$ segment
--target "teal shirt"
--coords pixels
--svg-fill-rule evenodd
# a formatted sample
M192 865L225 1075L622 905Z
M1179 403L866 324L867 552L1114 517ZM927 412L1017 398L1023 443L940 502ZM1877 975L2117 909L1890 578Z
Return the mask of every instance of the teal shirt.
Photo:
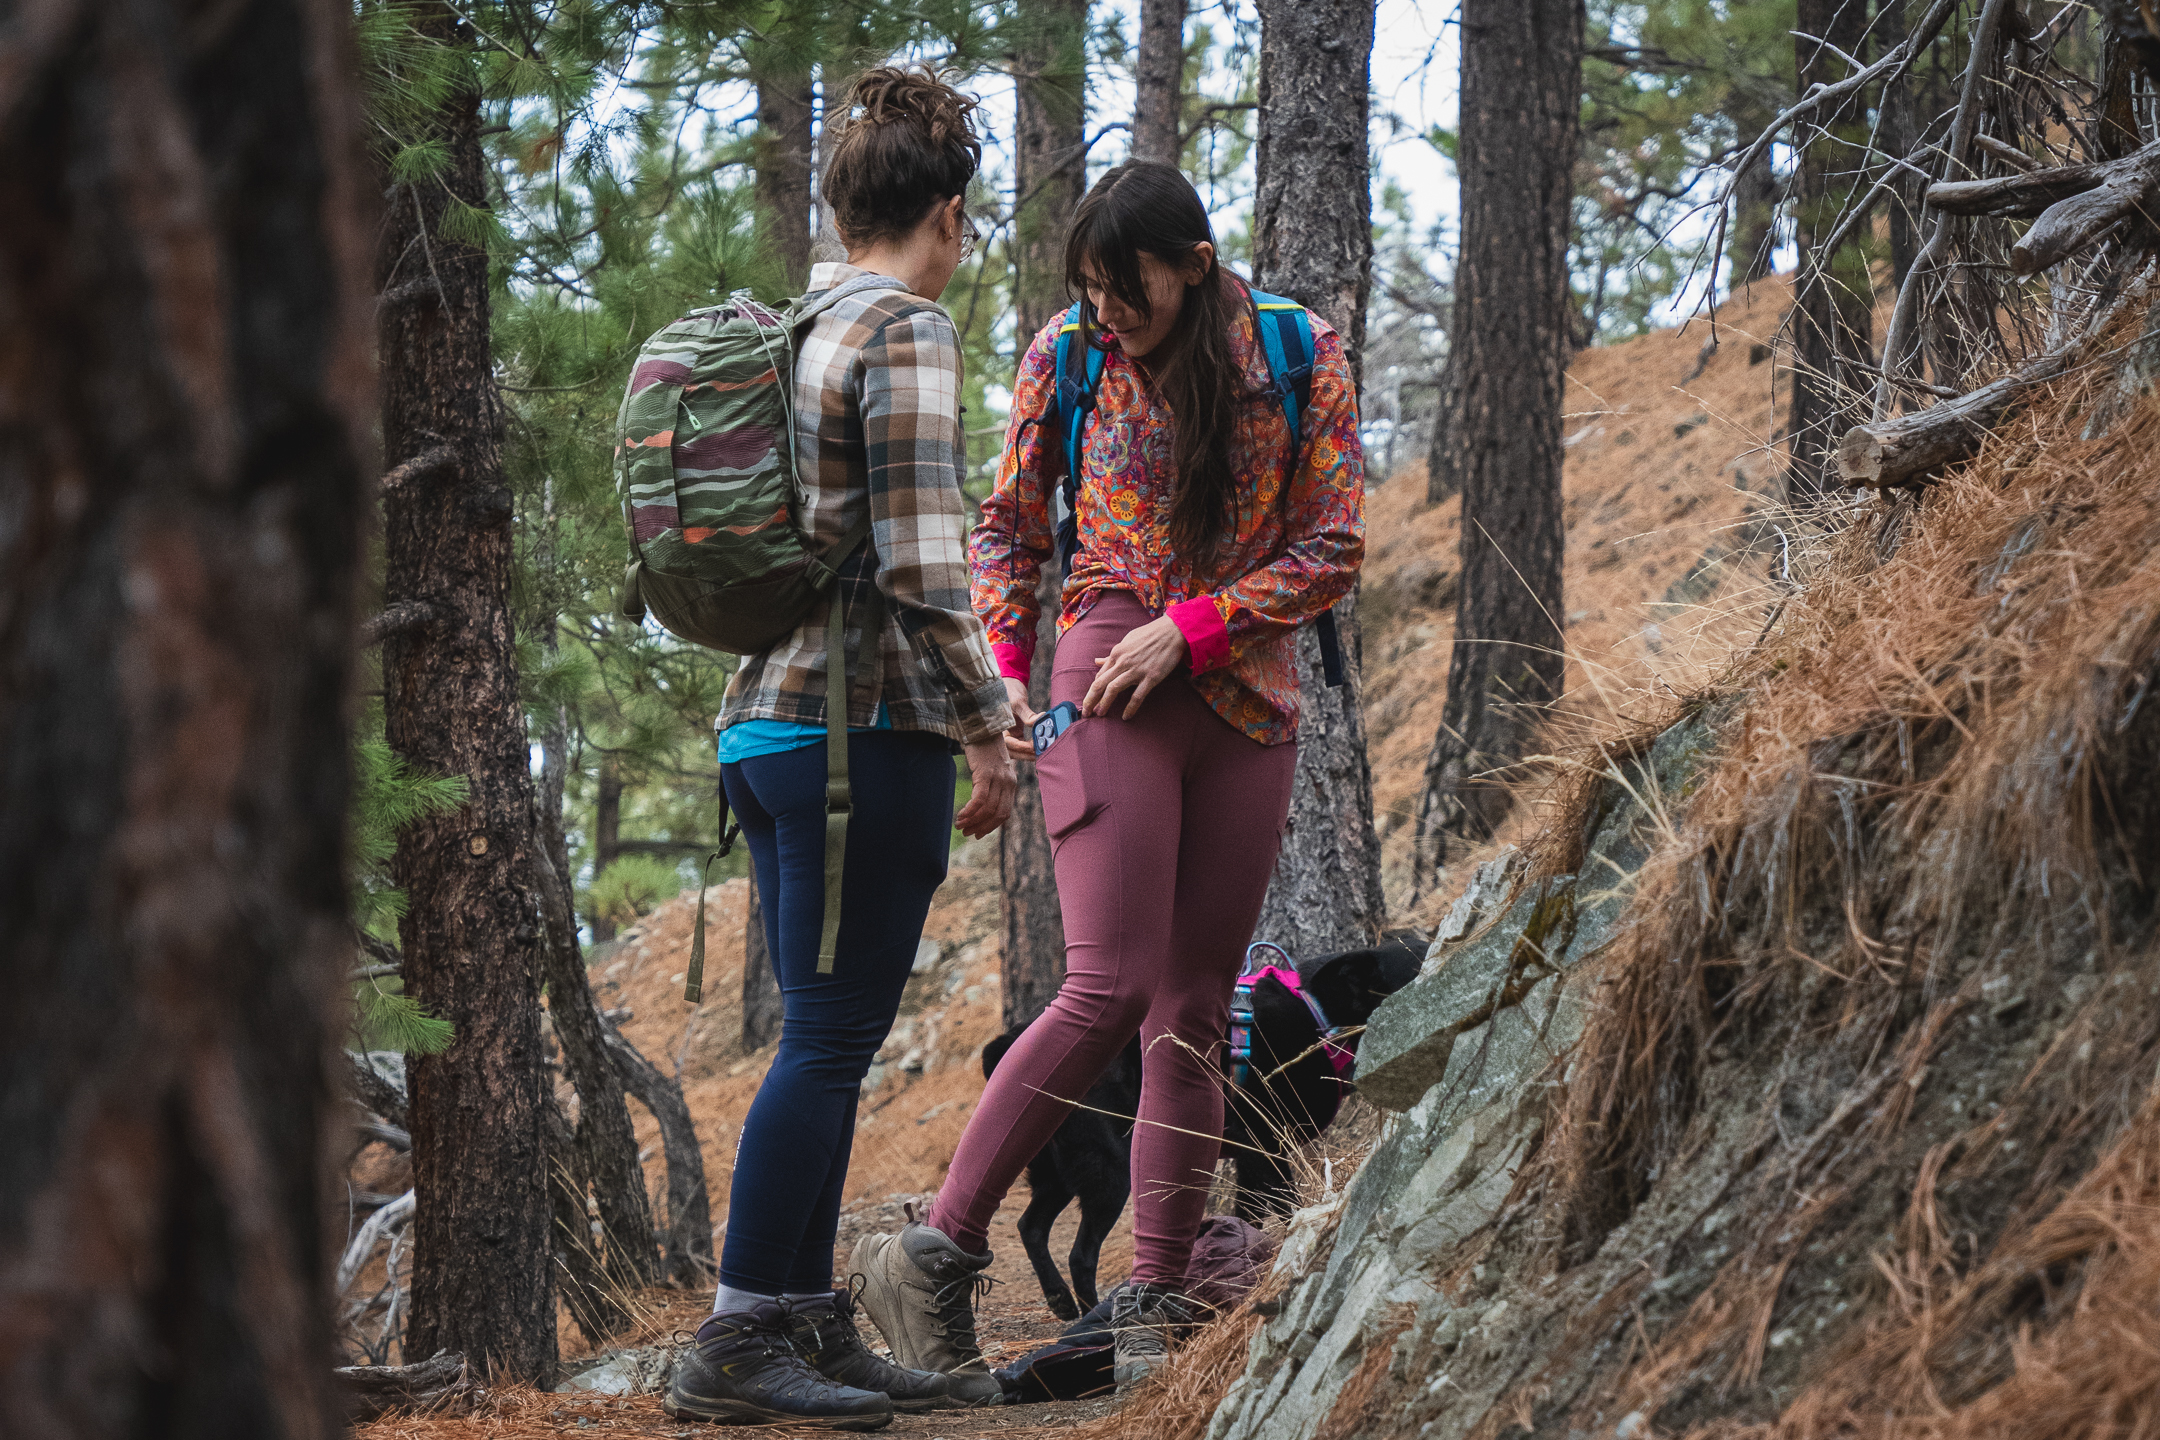
M738 763L746 759L785 752L821 743L829 737L826 727L767 719L754 719L740 722L719 732L717 738L718 759L721 764ZM894 728L888 706L880 702L875 725L870 727L850 727L850 733L862 733L871 729L889 731Z

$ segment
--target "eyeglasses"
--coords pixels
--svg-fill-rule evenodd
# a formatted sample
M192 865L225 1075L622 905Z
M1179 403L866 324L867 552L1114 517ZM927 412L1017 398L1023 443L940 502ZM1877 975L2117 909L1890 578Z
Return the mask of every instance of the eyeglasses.
M974 255L982 238L972 219L963 215L964 230L960 242L959 264L966 264Z

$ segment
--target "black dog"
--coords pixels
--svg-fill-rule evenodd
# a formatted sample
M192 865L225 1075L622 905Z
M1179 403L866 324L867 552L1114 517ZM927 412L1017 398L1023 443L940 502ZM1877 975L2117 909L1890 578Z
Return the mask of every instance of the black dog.
M1032 1197L1016 1226L1051 1311L1061 1320L1072 1321L1099 1304L1096 1281L1102 1243L1115 1226L1129 1196L1131 1137L1140 1096L1141 1048L1137 1035L1084 1097L1026 1169ZM1055 1221L1076 1197L1082 1212L1069 1263L1073 1284L1069 1289L1049 1251L1049 1238ZM986 1081L1022 1030L1018 1029L996 1037L984 1047L982 1063Z
M1136 1037L1028 1167L1032 1197L1017 1227L1052 1312L1066 1321L1095 1306L1099 1248L1129 1199L1131 1135L1140 1089L1140 1047ZM1321 1027L1308 1006L1284 983L1269 975L1254 983L1252 1053L1242 1083L1230 1088L1225 1109L1225 1143L1236 1167L1238 1216L1256 1224L1269 1213L1286 1213L1296 1202L1291 1153L1325 1129L1338 1112L1344 1087L1323 1047ZM1374 947L1319 958L1298 967L1301 987L1316 1001L1334 1028L1360 1028L1382 1000L1417 977L1425 945L1413 932L1396 932ZM1073 1283L1068 1289L1047 1247L1051 1226L1075 1197L1082 1205L1081 1227L1069 1260ZM984 1048L986 1079L1020 1032L1003 1034ZM1354 1034L1340 1043L1355 1050Z

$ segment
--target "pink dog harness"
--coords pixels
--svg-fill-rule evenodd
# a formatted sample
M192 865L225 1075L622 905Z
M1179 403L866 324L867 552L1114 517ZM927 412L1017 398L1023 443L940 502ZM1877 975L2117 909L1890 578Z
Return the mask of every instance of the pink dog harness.
M1338 1083L1348 1085L1356 1053L1337 1039L1343 1027L1332 1025L1320 1004L1305 990L1287 952L1274 942L1262 941L1249 945L1246 959L1233 989L1230 1023L1230 1057L1233 1082L1242 1087L1251 1073L1254 1018L1252 998L1254 988L1261 979L1273 977L1298 998L1310 1012L1320 1033L1322 1051L1335 1070ZM1272 951L1283 962L1253 968L1261 951Z

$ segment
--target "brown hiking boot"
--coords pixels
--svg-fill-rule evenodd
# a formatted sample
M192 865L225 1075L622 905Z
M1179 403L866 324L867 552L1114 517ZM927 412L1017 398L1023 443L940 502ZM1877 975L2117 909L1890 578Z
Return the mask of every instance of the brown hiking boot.
M1123 1285L1113 1297L1111 1325L1115 1338L1113 1373L1118 1393L1125 1394L1168 1360L1171 1341L1184 1333L1191 1323L1190 1310L1182 1298L1168 1285L1148 1283Z
M850 1257L850 1284L859 1289L861 1303L891 1348L895 1362L904 1367L937 1372L949 1377L951 1397L965 1407L996 1405L1003 1400L1003 1388L983 1359L976 1333L973 1296L993 1283L983 1272L991 1262L991 1254L969 1255L940 1231L916 1221L910 1205L907 1223L899 1235L868 1235L859 1240Z
M787 1312L779 1303L766 1303L747 1311L713 1314L697 1331L694 1347L676 1363L663 1408L671 1418L731 1425L793 1425L859 1431L880 1429L892 1421L895 1406L885 1394L837 1384L816 1372L791 1347L787 1332Z
M896 1411L917 1412L958 1407L962 1403L951 1395L952 1378L932 1371L903 1369L873 1354L864 1343L855 1324L856 1306L852 1292L843 1291L801 1302L782 1302L788 1313L789 1337L797 1354L826 1379L856 1389L881 1392L890 1398Z

